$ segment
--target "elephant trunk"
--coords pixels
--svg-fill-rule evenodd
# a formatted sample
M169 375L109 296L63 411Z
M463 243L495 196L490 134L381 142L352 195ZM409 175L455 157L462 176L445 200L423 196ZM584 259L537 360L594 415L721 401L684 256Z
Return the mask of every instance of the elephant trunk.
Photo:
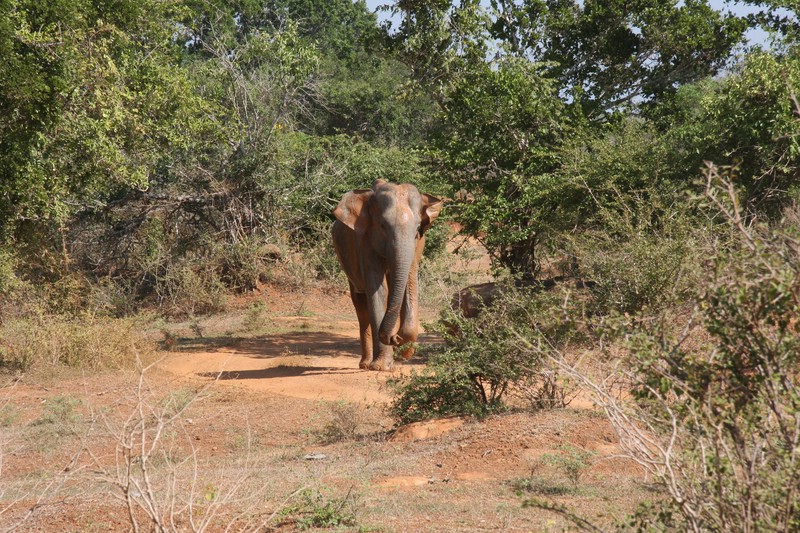
M384 344L398 346L402 344L403 340L397 333L397 328L400 311L406 291L410 271L414 256L413 250L404 250L399 252L391 270L391 276L389 280L389 292L387 309L379 329L379 335L380 341Z

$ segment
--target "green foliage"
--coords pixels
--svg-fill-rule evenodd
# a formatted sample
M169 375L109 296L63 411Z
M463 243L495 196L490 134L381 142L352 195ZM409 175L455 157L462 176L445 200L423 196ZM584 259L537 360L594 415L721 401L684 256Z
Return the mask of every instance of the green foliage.
M0 248L0 295L7 296L13 291L19 288L22 283L17 276L16 271L16 259L10 251L4 248Z
M487 10L477 0L455 3L435 1L401 2L395 9L405 15L395 38L405 60L415 68L415 77L437 91L462 74L464 66L500 54L548 64L547 77L557 80L559 91L580 105L587 116L601 117L621 109L634 99L653 100L673 91L677 86L712 75L724 67L734 46L741 42L747 23L744 19L712 9L706 1L681 2L656 0L568 1L531 0L522 2L493 0Z
M797 316L800 306L800 280L797 227L745 226L738 210L726 208L721 212L739 241L727 249L717 249L707 283L698 289L696 314L677 339L674 324L654 322L623 326L622 331L628 340L629 356L626 360L636 404L625 408L626 423L617 418L618 430L628 436L645 427L651 445L631 451L663 485L668 496L657 514L642 515L639 527L649 529L652 524L686 530L794 530L800 525L795 495L800 488L795 444L800 436L800 393L796 377L800 369ZM728 193L730 175L723 175L719 193Z
M695 178L703 159L738 165L737 186L748 212L775 216L796 196L796 132L790 88L799 80L789 20L773 10L786 2L754 2L764 9L748 23L774 26L785 35L781 51L750 52L723 77L709 80L728 60L746 25L745 21L709 8L707 1L517 2L401 2L394 7L404 14L395 32L385 32L363 1L276 0L62 1L8 0L0 4L0 175L0 292L51 294L50 311L75 314L86 309L118 317L152 304L175 314L199 314L222 309L229 291L247 291L275 278L297 285L341 276L329 243L330 210L345 191L368 186L377 178L416 183L424 191L454 198L448 215L487 246L496 263L526 278L536 274L545 254L575 253L578 265L596 281L595 294L603 309L634 310L657 301L682 253L678 233L659 239L683 190L696 188ZM615 228L608 221L649 202L659 205L643 220ZM428 234L427 256L443 250L444 225Z
M444 256L447 251L447 243L451 235L451 229L445 222L445 217L440 216L436 224L432 225L425 234L425 247L423 253L424 257L428 260L435 260Z
M442 366L433 367L441 361L440 358L429 359L426 368L420 372L412 371L410 376L392 381L395 396L390 409L392 416L402 424L451 415L463 415L483 417L500 408L498 404L491 405L485 404L477 393L469 374L464 372L460 361L445 358L441 360ZM448 362L456 366L449 368L445 366Z
M42 414L39 418L32 423L34 427L38 428L40 435L43 437L47 435L54 436L65 436L77 434L78 429L83 420L83 416L79 409L82 407L83 403L80 399L66 395L60 395L50 398L45 402Z
M710 160L719 165L731 165L737 168L735 181L745 209L754 214L766 214L774 218L780 217L781 209L797 198L796 176L800 154L800 127L795 115L798 105L794 98L793 88L800 86L800 60L794 52L783 56L762 52L753 52L725 79L710 81L683 89L666 107L667 116L660 120L668 123L668 137L672 145L678 148L676 162L677 176L683 180L697 172L704 160Z
M271 215L266 223L280 232L291 232L293 239L302 243L303 237L318 232L328 233L329 215L343 194L351 189L369 187L378 178L399 182L410 182L427 191L426 178L419 165L419 155L413 151L375 146L346 136L317 137L295 132L279 132L274 135L269 166L262 166L255 161L265 154L253 154L253 168L259 168L251 178L259 193L261 209ZM321 229L322 221L326 227Z
M0 232L5 238L23 222L46 225L51 219L62 225L72 213L100 207L118 190L146 188L167 147L171 151L190 150L212 135L210 117L215 113L214 107L197 96L183 70L179 68L172 37L175 18L182 13L178 2L117 2L112 9L99 2L54 2L41 9L41 2L15 1L3 3L4 32L0 36L0 46L6 50L0 93L4 109L0 123L0 134L6 141L0 154L0 171L6 177L0 187Z
M601 116L609 111L614 111L636 98L648 100L661 98L679 85L710 76L725 66L732 48L741 41L747 24L736 16L722 13L710 7L706 1L682 2L654 0L613 1L517 2L495 1L491 4L498 10L492 29L492 36L502 39L512 54L529 56L535 60L552 62L552 74L581 104L587 115Z
M552 226L560 230L577 227L586 228L605 223L615 215L641 218L645 217L653 221L667 215L665 205L677 195L669 180L673 172L669 163L672 148L652 125L641 118L627 117L596 131L588 131L570 138L560 150L561 167L558 172L559 188L554 188L548 195L553 205ZM655 204L645 213L630 213L641 209L649 203ZM609 233L623 233L612 229Z
M540 459L546 464L553 466L562 472L567 478L572 483L573 487L577 487L583 474L592 464L592 460L597 453L577 448L568 444L564 444L557 447L558 452L543 454Z
M318 128L324 135L339 134L354 135L379 145L392 146L414 146L424 142L424 133L431 125L434 112L432 102L425 94L409 90L407 83L410 73L406 65L391 57L378 57L363 52L355 62L332 62L323 64L321 71L327 74L321 83L320 122Z
M435 326L444 339L444 344L422 347L420 354L428 356L427 365L421 372L394 381L395 395L390 411L402 424L440 416L457 415L483 416L505 409L504 399L511 391L523 389L524 395L535 396L546 390L557 398L544 398L536 407L557 407L563 405L556 401L561 392L556 379L536 380L540 375L553 372L541 357L532 354L520 344L520 336L540 336L546 331L563 344L577 333L561 319L560 312L547 295L537 295L508 286L475 318L465 318L460 313L446 312ZM549 311L549 315L540 315L540 311Z
M636 137L628 117L633 107L648 109L673 94L676 88L712 75L724 66L747 26L744 20L715 11L704 1L682 3L644 0L633 2L519 2L493 1L488 11L477 2L417 2L400 6L405 17L396 35L397 45L417 80L432 93L440 108L439 125L432 130L432 167L453 186L451 194L468 198L454 209L454 218L463 224L465 232L482 241L500 264L521 275L535 275L539 266L535 250L542 244L559 238L560 230L586 227L597 208L586 194L587 187L613 185L625 193L638 186L657 187L671 168L668 160L658 158L673 148L657 141L649 143L657 152L645 150L649 136ZM576 173L574 157L582 168L592 168L580 161L594 161L593 148L605 149L596 139L611 147L622 133L624 148L636 152L637 160L616 159L624 168L602 167L585 174ZM568 148L585 149L584 155L562 148L568 140ZM626 125L618 129L620 117Z
M299 495L300 501L283 509L280 514L284 518L283 522L291 521L296 529L301 530L316 528L354 527L358 521L355 512L355 496L350 492L343 498L326 498L320 491L312 489L305 489Z
M258 332L267 326L270 322L268 315L268 307L266 303L262 301L258 301L248 306L243 322L244 329L249 332Z
M471 195L454 207L455 216L464 226L464 231L479 238L498 261L516 272L531 272L535 271L534 248L539 240L542 223L549 213L550 191L560 185L553 174L559 161L553 148L559 146L569 129L570 118L553 82L543 76L541 66L517 59L507 59L494 64L482 64L474 67L454 82L447 94L439 117L440 125L433 138L434 156L442 179L451 182L454 193L463 189Z
M572 239L571 254L577 266L578 274L589 281L591 298L590 311L595 314L653 312L679 304L691 298L692 291L701 277L699 266L705 245L704 239L707 229L682 206L666 206L658 202L659 195L650 194L636 200L620 200L616 208L629 208L621 212L606 210L599 211L594 229Z
M612 312L633 313L644 309L655 310L680 302L682 294L686 289L686 281L680 279L693 264L686 261L693 259L690 253L691 242L656 234L634 235L620 242L601 235L580 251L583 270L588 278L592 280L593 310L602 313Z

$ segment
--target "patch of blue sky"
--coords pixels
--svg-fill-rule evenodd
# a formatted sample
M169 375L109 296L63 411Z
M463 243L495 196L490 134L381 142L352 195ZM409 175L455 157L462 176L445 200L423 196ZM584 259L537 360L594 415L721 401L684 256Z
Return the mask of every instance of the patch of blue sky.
M392 14L391 8L395 4L387 0L366 0L366 4L370 10L377 13L380 22L390 21L393 27L397 27L401 20L399 14ZM758 7L747 5L741 2L726 0L709 0L710 6L716 10L726 12L730 12L740 16L756 13L762 9ZM768 32L761 28L751 28L746 35L748 44L753 45L768 46L770 39ZM790 12L783 10L778 10L777 13L783 16L788 16ZM482 3L488 6L488 2L485 0Z

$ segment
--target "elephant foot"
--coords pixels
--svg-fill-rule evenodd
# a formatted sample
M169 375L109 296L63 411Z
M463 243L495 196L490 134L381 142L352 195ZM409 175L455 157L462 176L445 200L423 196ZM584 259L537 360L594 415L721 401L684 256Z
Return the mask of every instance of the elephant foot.
M372 358L366 359L367 358L362 358L359 363L359 368L362 369L369 369L371 368Z
M369 366L369 370L380 371L393 371L393 362L391 358L387 359L378 359L373 361Z

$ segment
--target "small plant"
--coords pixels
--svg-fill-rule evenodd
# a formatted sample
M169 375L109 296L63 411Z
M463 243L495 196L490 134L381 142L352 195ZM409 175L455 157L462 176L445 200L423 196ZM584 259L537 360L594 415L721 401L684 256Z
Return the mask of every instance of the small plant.
M247 309L242 324L245 330L249 332L256 332L265 328L268 323L268 306L263 300L250 305Z
M547 479L537 476L531 476L514 480L511 484L512 489L519 495L523 493L532 493L541 495L556 496L563 496L572 493L573 489L560 483L554 483Z
M170 331L166 329L162 329L161 332L164 338L161 344L164 349L168 351L173 351L177 346L178 341L178 337L175 333Z
M6 428L11 426L17 422L19 418L20 414L20 410L10 402L6 402L0 406L0 428Z
M568 480L572 483L573 487L577 487L583 474L592 465L592 459L596 456L596 452L587 451L567 444L563 444L558 447L559 453L551 453L543 454L541 458L544 463L554 467L563 473Z
M284 509L279 513L285 523L293 523L297 530L305 530L313 528L354 527L358 521L355 512L357 500L351 489L343 498L326 499L319 490L311 489L306 489L299 494L299 502Z
M295 307L294 314L295 316L304 317L310 317L314 316L314 313L306 308L305 305L306 302L304 298L296 308Z
M227 446L229 450L236 452L248 452L259 448L262 444L261 440L257 435L253 434L249 431L243 433L238 430L230 434L227 440Z
M78 409L84 404L80 399L65 395L62 395L51 398L45 402L43 412L39 419L33 422L33 425L37 427L42 431L62 436L73 435L77 433L77 429L83 420L83 416Z
M328 420L320 431L316 435L319 440L324 444L330 444L338 442L355 440L358 436L360 414L358 407L354 404L342 400L333 402L322 402L326 412Z
M188 388L178 388L180 389L171 390L167 396L161 402L163 412L165 416L173 417L182 412L193 402L197 399L199 394L198 392Z

